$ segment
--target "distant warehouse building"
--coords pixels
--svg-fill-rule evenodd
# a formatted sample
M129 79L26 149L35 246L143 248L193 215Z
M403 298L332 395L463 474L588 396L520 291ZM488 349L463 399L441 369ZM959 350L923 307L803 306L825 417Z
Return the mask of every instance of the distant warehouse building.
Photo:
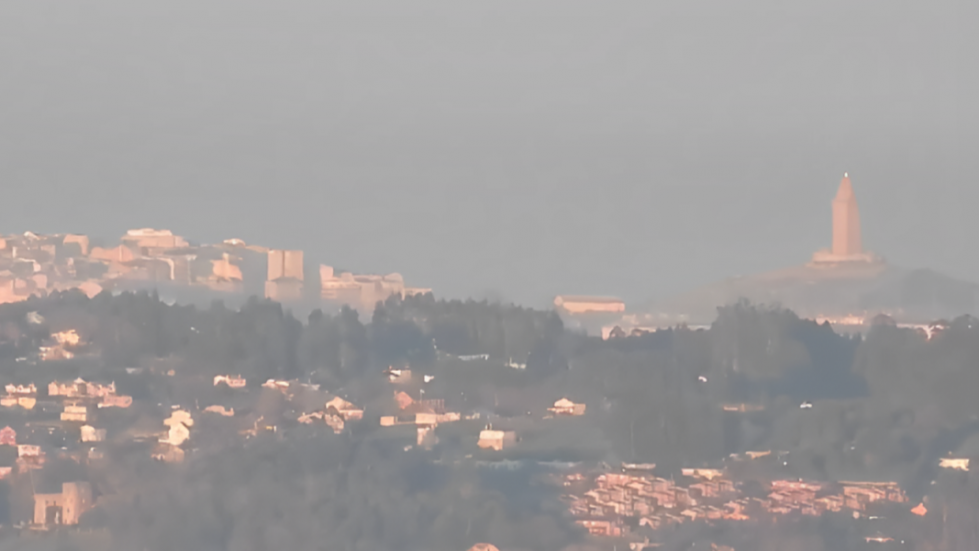
M582 296L565 295L559 295L554 300L554 304L556 308L569 314L602 313L621 313L625 311L625 305L622 300L614 297Z

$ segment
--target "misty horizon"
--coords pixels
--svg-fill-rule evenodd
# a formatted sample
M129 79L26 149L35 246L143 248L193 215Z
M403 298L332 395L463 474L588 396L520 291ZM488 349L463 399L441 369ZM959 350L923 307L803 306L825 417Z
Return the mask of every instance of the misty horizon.
M964 28L970 6L949 2L914 4L836 2L798 5L659 2L592 7L582 3L496 3L492 6L297 3L290 10L249 2L144 6L112 2L58 7L16 2L0 6L0 95L0 177L6 190L4 232L78 232L113 240L133 227L162 227L204 243L235 237L273 247L304 249L311 259L363 272L398 272L448 298L495 297L540 307L560 293L621 296L629 302L659 299L721 279L804 263L815 250L829 245L830 203L842 173L849 172L861 207L865 246L899 266L931 268L963 279L979 280L979 263L970 252L970 205L979 200L979 186L969 185L976 165L967 152L977 144L974 60L977 39Z

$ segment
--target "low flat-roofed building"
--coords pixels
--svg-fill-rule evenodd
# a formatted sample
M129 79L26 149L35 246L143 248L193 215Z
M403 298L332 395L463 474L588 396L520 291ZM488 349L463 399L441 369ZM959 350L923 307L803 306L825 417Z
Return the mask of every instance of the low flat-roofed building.
M82 442L104 442L107 432L106 428L98 429L90 425L83 425L80 430L80 438Z
M399 421L399 418L396 416L380 416L380 426L388 427L397 425L402 424L406 424L402 421Z
M397 272L385 275L367 274L355 274L348 272L337 273L332 266L320 265L320 272L321 298L346 304L356 308L371 309L378 302L382 302L395 295L402 297L431 293L431 289L409 288L405 286L403 276Z
M107 263L122 264L134 261L136 256L132 249L124 245L119 245L113 248L94 247L88 257L93 260L99 260Z
M549 411L555 415L579 416L584 414L586 409L586 404L577 404L566 398L562 398L557 400L552 407L548 408Z
M186 247L189 246L188 242L181 237L173 234L172 231L164 229L160 230L147 228L129 230L121 239L122 243L127 246L151 251L158 250L163 250Z
M622 300L614 297L590 296L560 295L554 299L555 307L569 314L602 313L621 313L625 311L625 305Z
M355 420L363 419L364 410L345 400L339 397L335 397L325 404L325 408L326 412L341 417L346 421Z
M485 429L480 432L479 439L477 443L478 447L484 449L491 449L497 451L501 451L506 447L510 447L516 443L516 435L514 431L495 430L491 429Z
M48 386L48 392L49 396L63 396L67 398L88 397L105 397L115 395L115 383L111 382L107 384L87 382L80 378L71 382L63 383L52 381Z
M60 416L61 421L74 422L89 422L89 412L87 406L80 404L67 404Z
M209 413L215 413L222 416L229 417L234 416L234 408L228 409L221 405L212 405L207 407L202 411Z
M32 457L40 457L43 453L40 446L36 445L28 444L18 444L17 446L19 458Z
M0 397L0 406L5 407L15 407L19 406L29 410L33 409L37 402L37 399L33 396L19 396L10 395L6 396Z
M406 384L412 381L412 373L410 369L396 369L390 366L384 373L389 381L395 384Z
M213 380L213 385L216 386L223 383L232 388L238 389L246 387L247 383L245 379L239 375L216 375Z
M263 382L262 387L267 389L276 390L286 394L291 386L291 382L284 380L269 379L264 383Z
M101 398L101 400L98 404L98 408L105 408L112 407L127 408L131 406L133 402L133 397L126 395L108 395Z
M86 383L85 388L86 395L90 397L97 397L104 398L115 395L116 389L114 381L107 384L105 384L90 382Z
M970 459L966 458L941 458L939 466L943 468L956 470L969 471Z
M5 387L6 392L10 395L27 396L31 396L36 395L37 389L34 383L31 383L26 385L21 385L7 384Z
M85 391L84 381L79 378L72 382L68 383L60 383L56 381L52 381L48 386L48 396L60 396L71 397L83 395Z
M684 476L708 480L712 480L716 478L721 478L724 476L724 472L718 469L702 468L683 468L681 471ZM775 481L779 483L783 481Z
M584 528L592 535L610 537L620 537L622 534L622 528L616 523L607 519L579 519L574 522Z
M419 412L415 414L414 421L416 425L421 426L428 426L433 427L438 424L438 414L431 412Z
M461 413L457 412L446 412L437 414L437 423L441 424L446 423L460 421L462 417Z

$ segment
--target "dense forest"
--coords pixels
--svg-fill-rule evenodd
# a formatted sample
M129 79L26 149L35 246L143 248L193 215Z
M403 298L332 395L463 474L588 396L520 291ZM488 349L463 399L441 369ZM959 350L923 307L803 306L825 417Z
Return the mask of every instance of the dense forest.
M781 478L889 480L900 482L914 499L953 506L952 519L919 538L918 549L940 549L935 542L959 541L952 549L979 548L979 536L968 526L979 512L972 477L955 482L937 471L938 457L979 454L979 402L972 397L979 384L979 322L970 316L950 320L931 336L879 319L865 335L846 335L780 308L740 303L721 307L709 330L676 328L606 341L565 329L556 313L486 302L437 300L430 295L387 300L366 320L347 308L332 313L316 311L301 321L272 301L253 300L235 311L217 302L207 309L165 304L151 293L102 294L90 299L76 291L0 306L0 383L39 383L79 376L92 380L113 380L139 403L167 406L201 399L185 381L208 383L215 374L242 374L253 388L268 379L296 379L357 398L370 417L342 434L305 431L270 439L201 443L199 453L181 466L158 464L118 443L110 449L107 464L86 474L104 488L125 488L85 518L86 526L107 532L124 549L464 549L478 541L492 541L502 549L552 549L592 545L561 513L556 490L543 483L546 468L494 469L459 460L469 451L451 428L433 450L405 452L400 440L386 437L369 413L381 410L392 393L382 373L390 366L432 375L425 395L444 399L448 408L504 420L540 412L563 396L588 404L587 416L553 423L545 430L528 427L521 443L505 459L551 462L654 462L668 471L691 465L711 465L748 450L777 450L785 460L765 467ZM832 523L755 531L735 536L750 548L813 551L849 548L843 526ZM58 362L30 361L55 331L77 331L82 343L75 358ZM100 548L79 535L25 541L0 539L0 548ZM0 481L0 525L15 522L27 488ZM693 549L703 535L680 530L667 542L671 549ZM66 479L78 465L53 463L45 473L53 479ZM123 367L144 367L145 375L121 378ZM750 404L749 412L724 411L723 404ZM150 375L172 368L176 377Z

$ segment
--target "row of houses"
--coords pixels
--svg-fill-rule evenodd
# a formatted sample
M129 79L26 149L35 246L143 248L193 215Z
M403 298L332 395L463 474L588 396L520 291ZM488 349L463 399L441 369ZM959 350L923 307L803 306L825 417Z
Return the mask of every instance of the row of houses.
M595 476L575 473L566 476L562 484L570 491L562 498L578 524L594 535L620 537L629 533L627 519L638 519L638 525L652 530L693 521L748 521L794 514L813 516L848 510L856 516L866 515L869 508L882 503L904 504L909 500L900 487L894 482L860 482L848 481L831 484L798 480L772 480L765 497L749 497L742 494L738 484L729 479L724 471L715 469L684 469L681 481L653 476L650 472L603 473Z
M89 382L79 378L70 382L62 382L52 381L47 387L47 399L61 399L64 407L61 417L61 421L75 421L85 423L90 421L94 409L111 408L129 408L132 404L132 396L117 394L114 381L108 384ZM34 383L23 385L7 384L5 388L6 394L0 397L0 407L21 407L30 411L37 405L38 391Z

